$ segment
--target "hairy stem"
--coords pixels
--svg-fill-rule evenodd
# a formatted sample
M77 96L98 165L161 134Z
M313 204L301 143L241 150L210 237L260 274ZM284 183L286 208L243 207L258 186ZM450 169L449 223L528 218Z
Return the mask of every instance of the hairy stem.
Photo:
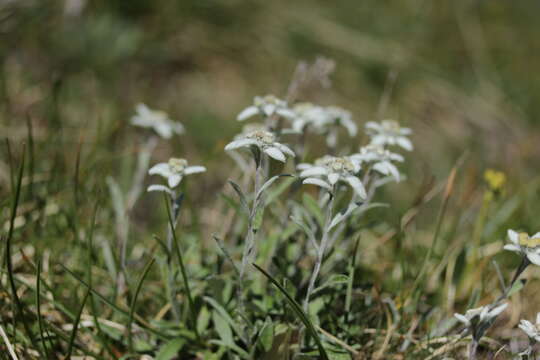
M329 236L329 229L332 218L334 201L335 197L332 192L330 195L330 198L326 207L325 222L322 235L321 241L317 250L317 257L311 277L309 283L308 287L304 301L303 308L306 313L308 312L309 302L312 293L315 287L315 284L318 277L328 242Z

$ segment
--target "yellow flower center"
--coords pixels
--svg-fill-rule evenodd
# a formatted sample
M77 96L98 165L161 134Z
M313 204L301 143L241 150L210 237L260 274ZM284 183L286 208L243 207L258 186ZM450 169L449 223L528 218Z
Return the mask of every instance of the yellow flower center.
M172 172L177 173L181 173L187 166L188 165L187 160L178 158L171 158L168 162L169 167Z
M253 139L264 144L269 145L273 144L275 141L275 136L271 133L267 131L262 130L259 130L252 132L245 137L248 138Z

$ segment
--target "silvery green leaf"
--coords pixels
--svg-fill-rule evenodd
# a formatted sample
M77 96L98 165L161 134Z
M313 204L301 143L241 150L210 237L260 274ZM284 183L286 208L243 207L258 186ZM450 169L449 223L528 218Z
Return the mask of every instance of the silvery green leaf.
M237 194L240 200L243 209L249 217L250 212L248 203L246 197L238 184L231 180L228 180L229 183L233 188Z
M291 216L290 219L297 225L301 228L308 237L308 238L312 243L317 251L319 247L316 241L315 237L315 233L305 224L299 219L295 217Z
M294 177L294 175L288 174L282 174L274 176L265 182L260 189L256 196L256 201L260 200L265 190L267 190L278 178L283 177Z
M334 227L344 220L355 210L360 206L356 202L351 202L346 210L335 215L330 224L328 230L329 231Z
M257 232L260 228L262 224L264 212L264 206L259 206L255 211L255 212L252 219L252 228L254 232Z

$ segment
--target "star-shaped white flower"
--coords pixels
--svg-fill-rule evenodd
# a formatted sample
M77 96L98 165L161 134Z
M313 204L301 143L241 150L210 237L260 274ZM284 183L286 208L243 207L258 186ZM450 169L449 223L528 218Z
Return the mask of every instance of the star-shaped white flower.
M493 304L488 305L477 308L467 310L464 315L457 313L453 315L461 322L466 325L468 329L472 333L474 340L479 340L491 325L497 316L505 310L508 305L507 302L499 305Z
M317 160L314 165L305 163L297 165L300 171L299 177L305 178L302 184L312 184L326 189L332 191L335 184L339 181L345 182L362 198L366 198L367 194L364 185L357 175L361 168L360 163L349 157L335 157L327 155Z
M388 150L383 148L381 145L370 144L360 148L360 152L350 156L355 160L359 161L361 163L371 163L373 170L387 176L391 175L396 181L400 181L400 175L399 171L393 162L403 162L404 158L399 154L393 153Z
M413 149L412 143L407 136L408 136L413 132L408 128L402 128L399 123L393 120L382 120L380 123L371 121L366 123L366 132L370 135L372 144L384 146L387 145L397 145L409 151Z
M527 320L520 320L520 323L518 327L526 333L529 338L537 342L540 342L540 313L537 313L536 319L536 323L534 324L533 324Z
M228 151L244 147L250 147L254 146L262 151L272 158L285 163L287 156L295 157L295 153L287 146L275 141L275 135L270 132L263 130L257 130L237 137L224 148Z
M273 95L267 95L263 97L256 96L252 105L243 110L237 117L237 121L242 121L259 114L265 117L269 117L276 114L289 119L294 117L294 112L288 107L287 102L278 98Z
M184 128L182 124L169 118L165 112L156 110L152 110L144 104L140 103L136 107L137 114L131 118L131 124L137 126L148 128L151 128L159 134L162 138L169 139L175 134L184 134Z
M189 166L186 159L172 158L166 163L160 163L153 166L148 172L151 175L159 175L167 179L168 190L162 185L151 185L148 189L148 191L166 191L168 192L179 185L184 176L198 173L205 172L206 168L202 166Z
M511 242L511 244L504 245L504 249L507 250L519 253L526 257L532 263L536 265L540 265L540 232L530 236L525 232L519 233L513 230L508 230L508 237Z
M294 119L292 121L292 129L297 133L303 133L308 128L318 134L328 134L327 142L332 142L331 138L335 138L335 135L330 132L338 126L343 126L351 137L355 136L357 133L357 127L353 120L350 112L338 107L333 106L325 107L319 106L309 103L298 103L293 108L295 115Z

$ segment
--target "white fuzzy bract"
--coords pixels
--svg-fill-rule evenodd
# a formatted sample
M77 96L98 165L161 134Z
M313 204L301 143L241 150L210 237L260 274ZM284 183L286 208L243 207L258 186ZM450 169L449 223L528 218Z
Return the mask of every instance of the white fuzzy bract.
M170 139L175 134L184 134L184 128L182 124L169 118L166 112L156 110L152 110L142 103L136 106L136 114L131 119L131 124L137 126L148 128L152 128L161 138Z
M265 117L269 117L275 114L290 119L294 117L294 112L288 107L287 102L278 98L273 95L267 95L263 97L259 96L254 97L253 105L248 107L241 111L237 117L237 121L243 121L247 119L256 115L261 115Z
M198 173L205 172L206 168L202 166L188 166L187 159L171 158L167 163L159 163L153 166L148 172L151 175L159 175L163 177L167 180L167 186L161 185L151 185L146 191L164 191L172 194L172 189L178 186L182 180L184 176Z
M254 146L272 158L282 162L286 161L287 156L295 157L295 153L287 146L275 141L275 136L273 133L263 130L258 130L235 137L235 140L228 144L224 149L228 151L244 147L248 148Z
M335 184L339 181L347 183L354 191L359 196L364 199L367 197L366 191L362 182L356 174L360 171L361 167L359 162L350 157L336 157L328 155L316 160L314 164L308 164L304 163L297 165L300 172L299 176L305 178L302 184L312 184L326 189L332 191Z
M534 324L533 324L527 320L521 320L519 325L518 327L526 333L529 338L537 342L540 342L540 313L537 313L536 319L536 323Z
M292 132L297 133L302 133L308 129L320 135L326 135L327 144L335 147L337 139L337 127L342 126L347 130L349 136L354 137L357 133L357 127L353 120L350 112L338 107L333 106L325 107L319 106L309 103L298 103L293 108L295 115L292 121Z
M504 311L508 305L506 302L501 304L492 304L468 310L464 315L456 313L454 316L467 327L468 331L470 331L473 337L478 342L480 339L493 323L498 315Z
M360 152L350 156L355 160L361 163L367 163L372 165L372 169L384 175L393 177L396 181L400 182L400 175L399 171L393 162L403 162L404 158L399 154L393 153L381 146L381 145L370 144L360 148Z
M408 137L412 132L411 129L401 127L398 122L391 120L382 120L380 123L371 121L366 123L366 131L371 138L371 144L384 146L387 145L397 145L410 152L413 148L412 143Z
M522 255L527 257L530 262L536 265L540 265L540 232L530 236L525 232L519 233L513 230L508 230L508 237L511 243L504 246L504 249L522 254Z

